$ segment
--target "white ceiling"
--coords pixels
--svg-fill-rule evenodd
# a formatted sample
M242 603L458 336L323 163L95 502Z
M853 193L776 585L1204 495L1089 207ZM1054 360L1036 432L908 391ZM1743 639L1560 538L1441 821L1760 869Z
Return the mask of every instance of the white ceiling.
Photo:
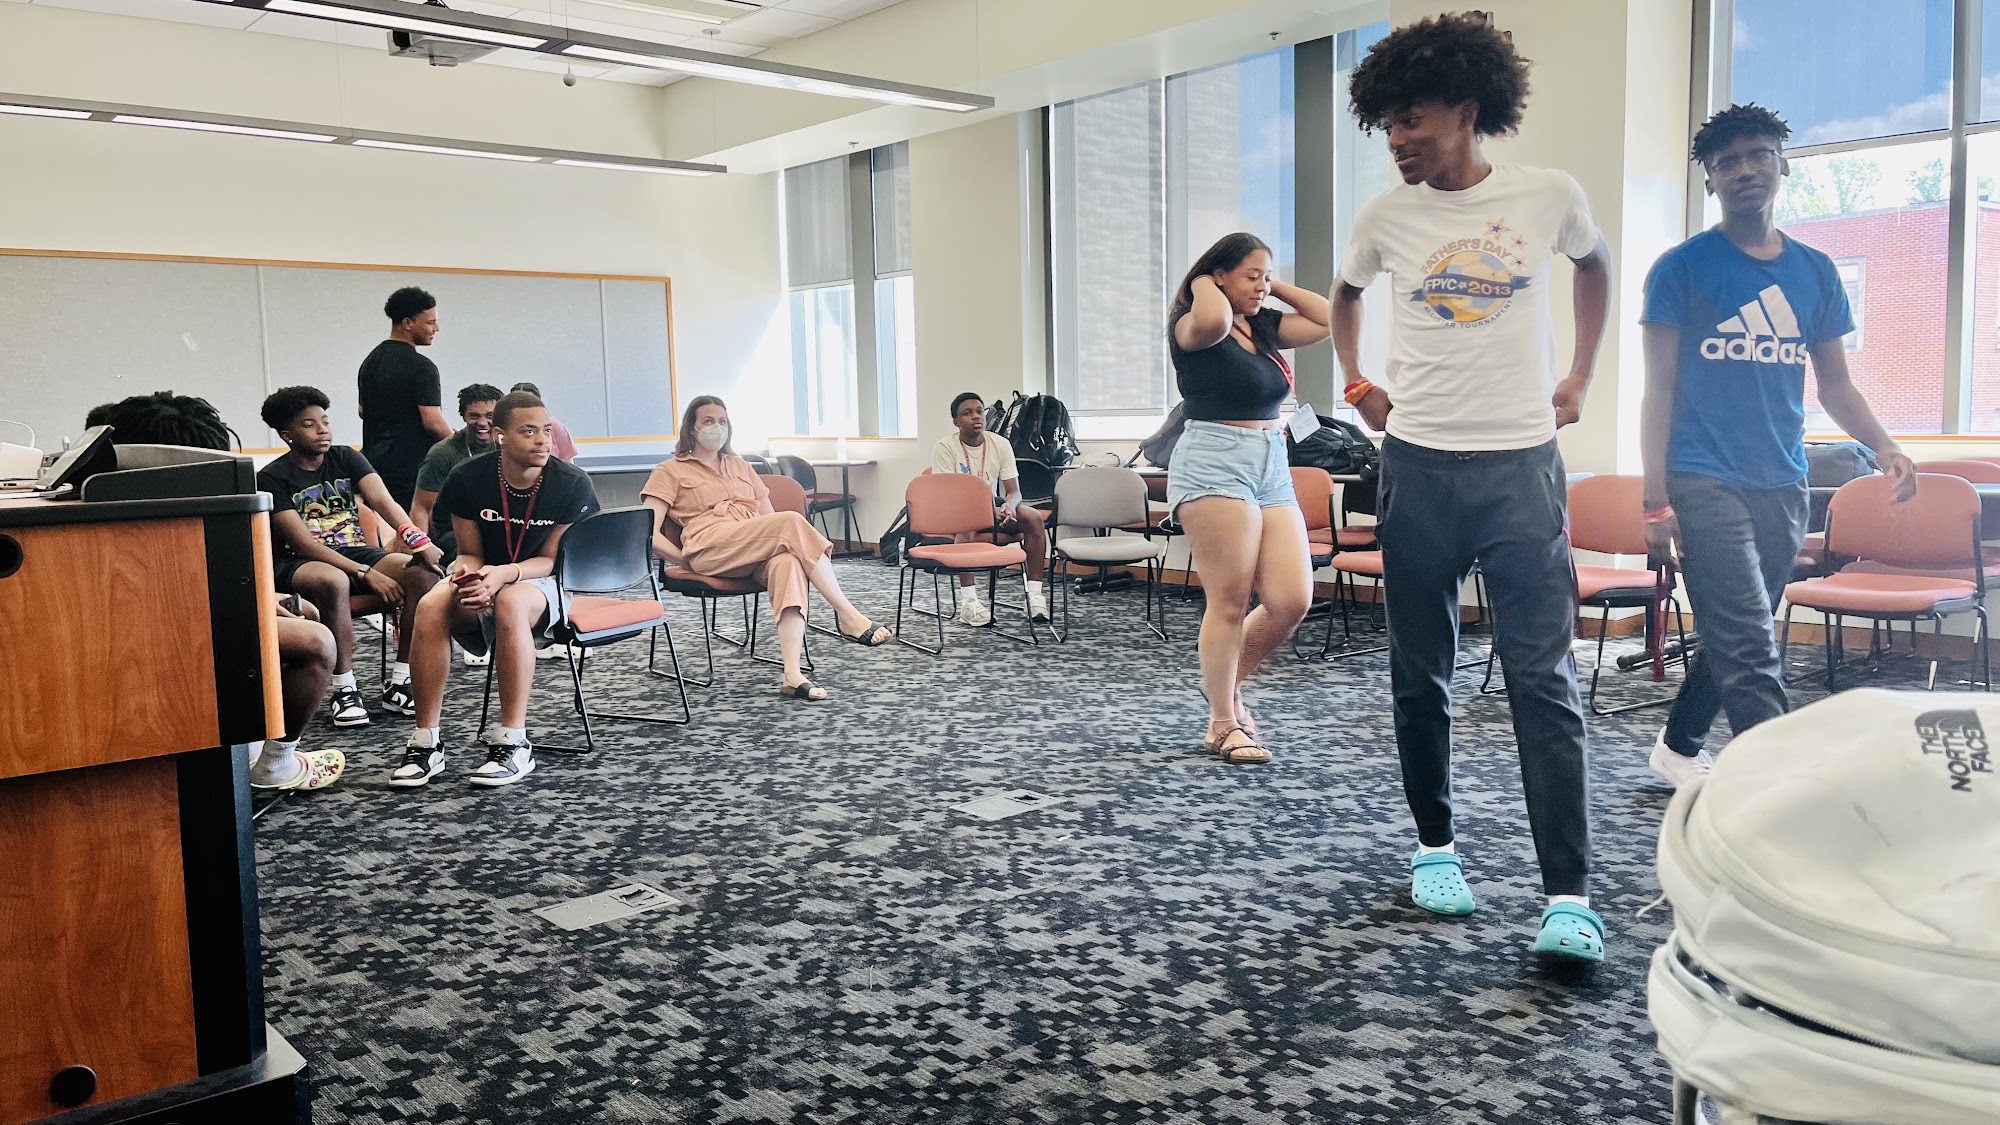
M763 9L720 26L583 0L527 0L526 7L509 0L445 0L451 8L741 56L755 55L770 47L894 5L900 0L765 0ZM26 0L48 6L255 31L385 50L387 32L286 14L232 8L190 0ZM571 68L580 78L599 78L661 87L677 80L681 75L647 68L566 61L522 51L500 49L469 65L500 65L559 73Z

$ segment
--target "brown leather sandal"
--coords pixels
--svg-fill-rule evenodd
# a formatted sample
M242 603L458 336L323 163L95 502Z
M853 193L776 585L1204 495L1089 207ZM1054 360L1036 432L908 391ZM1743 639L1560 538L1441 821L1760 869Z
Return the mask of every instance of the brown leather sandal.
M1269 750L1256 742L1250 732L1240 725L1232 725L1218 737L1204 738L1203 743L1205 750L1231 764L1259 764L1269 762L1271 757ZM1230 738L1241 733L1243 740L1231 746Z

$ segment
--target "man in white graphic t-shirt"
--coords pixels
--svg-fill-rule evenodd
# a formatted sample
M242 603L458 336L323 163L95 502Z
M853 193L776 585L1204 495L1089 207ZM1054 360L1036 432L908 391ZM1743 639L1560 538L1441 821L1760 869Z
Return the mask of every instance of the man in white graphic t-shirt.
M1433 913L1462 916L1475 909L1452 817L1452 677L1457 651L1460 588L1476 563L1487 579L1520 759L1528 812L1547 899L1534 949L1560 957L1596 962L1603 957L1604 922L1587 904L1590 845L1584 722L1570 645L1578 601L1566 533L1566 478L1555 431L1579 418L1605 322L1609 291L1609 256L1578 184L1560 171L1488 162L1481 139L1515 132L1527 97L1527 63L1481 13L1422 19L1376 43L1350 80L1350 107L1365 130L1384 129L1403 183L1368 202L1358 216L1334 293L1332 335L1349 384L1346 398L1378 429L1386 429L1379 500L1397 745L1419 845L1412 861L1412 900ZM1384 272L1391 280L1392 350L1378 384L1361 376L1358 341L1363 289ZM1558 381L1550 313L1550 260L1558 254L1575 262L1575 340L1569 374Z

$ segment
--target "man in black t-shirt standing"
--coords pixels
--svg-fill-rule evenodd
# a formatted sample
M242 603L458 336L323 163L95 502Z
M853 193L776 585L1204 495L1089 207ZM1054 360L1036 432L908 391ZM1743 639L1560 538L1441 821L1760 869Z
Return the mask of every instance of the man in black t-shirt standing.
M406 287L393 292L383 308L391 324L390 337L373 348L358 370L358 409L363 425L362 453L380 474L391 496L406 509L411 505L419 469L430 446L454 433L442 411L439 371L435 364L416 350L432 344L439 330L435 298L420 288Z
M288 452L257 473L257 487L273 497L274 580L278 591L296 593L312 602L335 638L336 654L329 701L335 726L364 726L370 721L352 671L354 650L353 599L366 597L379 603L362 610L413 603L439 582L443 556L389 494L381 478L362 455L333 441L325 394L314 387L296 386L276 390L263 402L261 417L286 443ZM404 715L415 713L409 682L410 629L400 629L397 659L380 700L387 710ZM364 505L387 527L398 528L401 550L393 552L373 542L361 520Z
M452 472L438 496L438 510L452 517L460 551L448 582L441 583L417 605L412 661L417 727L389 784L401 787L423 786L444 767L440 722L452 637L471 653L492 652L500 698L500 725L482 734L488 748L485 762L467 778L472 785L507 786L531 774L536 766L526 728L528 697L533 678L536 640L561 620L561 603L553 572L558 546L567 527L599 508L590 479L583 471L552 456L553 427L541 399L525 393L509 393L494 408L500 449L474 457Z

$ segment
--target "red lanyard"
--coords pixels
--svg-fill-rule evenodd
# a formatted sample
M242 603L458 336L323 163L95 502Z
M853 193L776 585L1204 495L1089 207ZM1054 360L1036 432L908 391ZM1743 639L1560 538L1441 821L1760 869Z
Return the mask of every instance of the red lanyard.
M969 451L961 439L959 443L962 455L961 459L966 471L970 474L973 470ZM986 461L988 445L982 440L980 462L978 473L982 478Z
M1257 355L1264 355L1273 360L1287 379L1288 386L1295 386L1295 381L1292 369L1282 356L1275 352L1265 353L1252 334L1246 330L1242 333L1252 346ZM1241 326L1232 324L1232 333L1238 331Z
M510 489L504 475L504 466L499 471L500 499L503 533L509 563L519 564L521 550L525 545L540 487L545 473L539 475L530 490L519 537L515 536L509 501Z

